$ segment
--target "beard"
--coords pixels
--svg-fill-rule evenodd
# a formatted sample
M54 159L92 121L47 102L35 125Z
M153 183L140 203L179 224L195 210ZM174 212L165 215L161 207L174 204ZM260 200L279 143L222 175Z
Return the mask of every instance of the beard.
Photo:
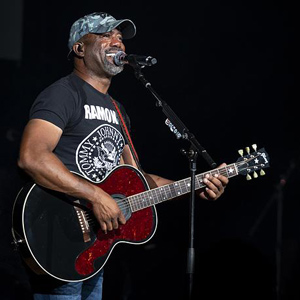
M114 76L118 74L123 71L124 67L123 65L119 66L117 66L112 63L105 58L104 61L103 68L104 66L104 71L109 74L109 75Z
M107 59L106 53L108 52L104 51L102 53L103 61L103 65L104 71L108 74L112 76L114 76L118 74L123 71L124 67L124 65L122 65L118 66L113 63Z

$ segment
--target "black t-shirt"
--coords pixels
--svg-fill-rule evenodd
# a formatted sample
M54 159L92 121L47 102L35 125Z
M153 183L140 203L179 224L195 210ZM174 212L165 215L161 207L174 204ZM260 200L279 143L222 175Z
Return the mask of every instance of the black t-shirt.
M74 74L70 74L56 82L47 88L38 96L33 105L30 112L30 119L42 119L50 122L62 129L63 133L59 142L54 152L70 171L78 173L94 182L100 182L113 168L119 164L121 155L126 142L121 127L119 117L112 102L111 97L107 94L102 94L87 83ZM121 105L122 115L128 120L127 116Z

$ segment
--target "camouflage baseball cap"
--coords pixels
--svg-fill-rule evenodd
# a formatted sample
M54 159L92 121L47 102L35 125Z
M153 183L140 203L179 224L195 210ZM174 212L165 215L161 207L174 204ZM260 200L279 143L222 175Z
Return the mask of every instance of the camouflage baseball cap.
M116 20L114 17L107 13L103 12L94 12L83 17L74 22L70 30L70 34L68 44L69 49L71 50L73 45L77 42L80 38L89 33L100 33L98 34L109 32L118 27L118 28L122 33L124 39L129 39L135 36L136 32L136 26L131 20L127 19Z

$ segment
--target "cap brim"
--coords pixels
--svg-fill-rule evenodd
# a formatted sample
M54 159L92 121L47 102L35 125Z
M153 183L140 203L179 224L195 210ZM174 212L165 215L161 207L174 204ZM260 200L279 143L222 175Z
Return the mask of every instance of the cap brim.
M122 19L124 20L120 20L116 21L114 25L113 24L113 29L115 28L119 28L119 29L122 33L123 38L126 39L130 39L134 37L136 33L136 27L134 23L131 20L127 19Z
M100 34L112 31L113 29L118 28L122 33L123 38L125 39L129 39L134 37L136 33L136 29L135 25L131 20L127 19L121 19L123 20L118 20L111 22L110 22L108 26L103 26L103 25L96 27L92 30L90 30L90 33L96 33Z

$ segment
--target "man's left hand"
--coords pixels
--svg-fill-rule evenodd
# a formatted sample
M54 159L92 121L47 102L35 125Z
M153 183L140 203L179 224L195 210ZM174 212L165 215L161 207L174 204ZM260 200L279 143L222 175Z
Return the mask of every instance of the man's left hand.
M213 176L207 174L204 179L203 182L205 183L206 187L200 189L199 194L200 198L207 200L215 201L216 200L224 193L225 188L227 185L229 181L227 177L223 176L224 175L217 174ZM226 166L225 162L218 167L222 167Z

